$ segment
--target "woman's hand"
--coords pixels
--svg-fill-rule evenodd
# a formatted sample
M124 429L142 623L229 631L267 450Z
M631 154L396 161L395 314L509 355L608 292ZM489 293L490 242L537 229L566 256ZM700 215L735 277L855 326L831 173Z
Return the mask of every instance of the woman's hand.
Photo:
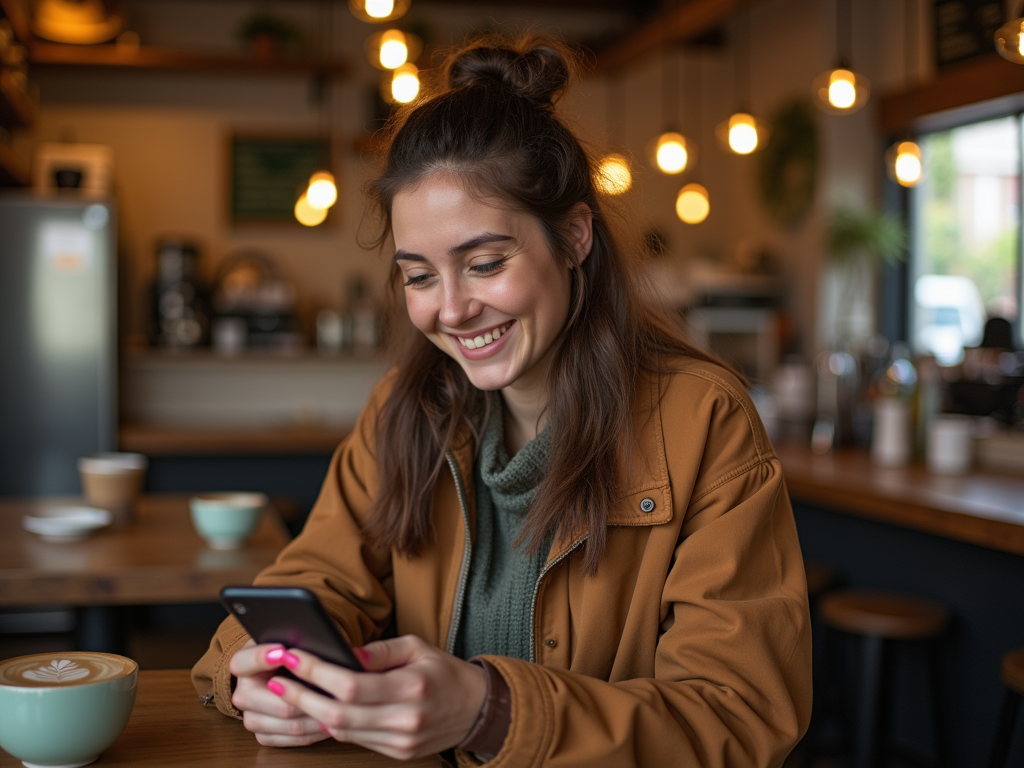
M301 711L319 723L335 739L356 744L393 758L404 760L439 752L456 745L468 735L483 705L486 694L486 676L483 669L437 649L415 636L408 635L390 640L375 642L356 650L367 672L355 672L323 661L303 651L289 649L282 662L297 676L333 695L333 699L323 696L292 680L275 676L267 684L270 691L279 691L278 703L290 711Z
M281 645L257 645L252 639L231 658L229 666L231 672L238 680L232 699L234 706L243 712L243 723L247 729L255 734L258 742L266 746L303 746L329 738L318 722L273 693L268 688L268 683L279 667L283 665L287 653Z

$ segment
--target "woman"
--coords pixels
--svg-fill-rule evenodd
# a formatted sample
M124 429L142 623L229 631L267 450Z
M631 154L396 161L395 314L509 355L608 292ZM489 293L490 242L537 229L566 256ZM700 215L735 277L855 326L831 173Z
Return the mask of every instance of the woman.
M592 181L592 165L579 142L554 114L553 103L569 83L573 56L551 40L531 37L516 44L480 41L448 57L441 91L399 115L372 196L383 219L381 244L393 237L395 270L416 335L397 366L374 391L352 435L339 447L306 528L256 583L306 586L317 593L373 674L349 672L295 649L255 645L232 620L226 621L192 674L198 690L226 713L241 718L262 744L289 746L335 737L402 759L456 748L460 763L505 765L778 766L806 728L810 705L810 654L806 591L797 537L778 461L739 379L683 341L671 319L645 301L634 276L637 269L611 234ZM334 696L325 697L279 675L282 665Z

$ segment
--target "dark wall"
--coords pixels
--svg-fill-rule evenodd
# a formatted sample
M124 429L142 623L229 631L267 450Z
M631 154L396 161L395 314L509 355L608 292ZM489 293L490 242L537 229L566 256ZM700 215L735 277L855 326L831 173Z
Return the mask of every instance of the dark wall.
M899 591L941 602L953 612L953 626L943 646L946 722L953 755L948 764L960 766L985 766L1004 690L999 677L1000 658L1006 651L1024 646L1024 557L819 508L793 504L805 559L826 563L839 570L848 586ZM914 656L912 648L898 658L904 662L902 673L896 676L897 699L893 716L898 738L927 752L932 744L927 715L927 680L923 660ZM1010 765L1024 765L1024 728L1019 725Z

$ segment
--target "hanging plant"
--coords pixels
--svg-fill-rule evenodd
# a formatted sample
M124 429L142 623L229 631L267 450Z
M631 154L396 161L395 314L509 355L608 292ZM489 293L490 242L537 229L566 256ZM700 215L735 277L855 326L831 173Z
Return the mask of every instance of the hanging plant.
M828 229L828 248L836 264L845 264L866 254L876 261L892 264L902 260L906 251L907 237L905 226L899 217L893 214L869 210L861 211L841 207L834 210Z
M759 156L759 184L762 203L770 216L784 227L793 227L801 220L811 206L816 186L819 157L818 135L814 110L806 100L795 100L780 107L771 117L772 139Z

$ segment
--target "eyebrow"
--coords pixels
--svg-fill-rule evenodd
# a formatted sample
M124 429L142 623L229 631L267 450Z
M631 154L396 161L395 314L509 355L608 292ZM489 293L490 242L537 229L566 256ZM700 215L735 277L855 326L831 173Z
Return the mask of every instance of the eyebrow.
M447 253L451 256L456 256L486 244L497 242L505 242L514 240L513 236L494 233L486 232L449 249ZM424 261L428 260L422 255L410 252L402 249L397 249L394 256L395 261L403 260L414 261Z

